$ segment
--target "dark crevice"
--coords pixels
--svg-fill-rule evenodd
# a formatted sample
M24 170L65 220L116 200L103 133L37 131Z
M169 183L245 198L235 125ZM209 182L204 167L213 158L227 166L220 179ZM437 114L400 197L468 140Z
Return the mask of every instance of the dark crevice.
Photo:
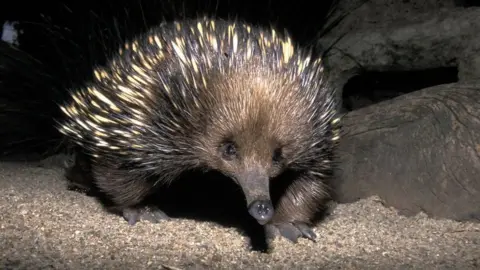
M387 100L428 87L449 83L453 83L458 81L458 69L455 67L447 67L413 71L391 72L365 72L350 79L345 85L343 91L343 105L345 110L350 111L365 107L379 102Z
M478 0L455 0L455 5L461 7L480 7L480 1Z

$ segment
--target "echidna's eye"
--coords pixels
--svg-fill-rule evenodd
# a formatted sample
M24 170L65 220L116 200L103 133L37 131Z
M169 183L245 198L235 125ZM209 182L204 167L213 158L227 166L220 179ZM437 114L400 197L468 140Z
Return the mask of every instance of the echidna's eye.
M282 150L281 148L277 148L273 151L272 160L275 163L279 163L283 158L282 154Z
M236 158L237 156L237 151L235 143L234 143L230 141L226 141L221 147L222 157L227 160L232 160Z

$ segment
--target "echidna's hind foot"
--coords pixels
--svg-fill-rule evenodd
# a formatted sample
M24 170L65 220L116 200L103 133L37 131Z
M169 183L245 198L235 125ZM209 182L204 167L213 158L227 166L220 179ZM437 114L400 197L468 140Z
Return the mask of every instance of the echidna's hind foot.
M129 225L135 225L137 222L145 220L154 223L158 223L158 222L170 220L170 217L164 212L157 207L147 206L142 207L138 207L136 208L132 207L126 208L122 211L123 218L127 221Z

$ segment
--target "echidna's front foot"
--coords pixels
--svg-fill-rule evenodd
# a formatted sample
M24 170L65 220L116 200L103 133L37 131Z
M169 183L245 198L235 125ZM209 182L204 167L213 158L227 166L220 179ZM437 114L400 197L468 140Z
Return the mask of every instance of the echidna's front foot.
M310 240L315 242L316 238L316 235L311 226L310 226L303 222L294 222L292 223L287 223L267 224L266 227L267 238L270 240L274 239L275 237L279 235L289 240L294 243L297 243L299 238L306 238Z
M170 217L165 213L157 207L149 207L131 208L127 208L123 210L123 215L124 219L128 222L129 225L134 225L139 221L144 220L149 221L153 223L157 223L163 221L170 220Z

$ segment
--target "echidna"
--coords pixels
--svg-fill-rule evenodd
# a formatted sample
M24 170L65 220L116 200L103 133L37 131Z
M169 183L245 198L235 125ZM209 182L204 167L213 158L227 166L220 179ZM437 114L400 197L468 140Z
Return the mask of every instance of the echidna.
M183 172L190 169L216 170L228 176L243 189L249 214L262 225L295 242L300 236L314 240L316 236L311 227L314 215L323 207L330 194L328 182L332 176L335 142L338 138L336 109L338 104L335 92L329 84L320 58L314 58L312 53L293 44L291 37L272 28L264 28L247 24L238 20L226 21L204 17L194 20L186 20L164 23L126 43L107 65L94 69L95 78L82 88L71 90L71 101L61 106L64 116L57 128L86 154L95 185L114 201L113 209L119 211L131 225L142 219L157 221L168 217L161 209L144 207L142 201L161 184L173 181ZM277 202L272 202L269 184L287 171L294 179Z

